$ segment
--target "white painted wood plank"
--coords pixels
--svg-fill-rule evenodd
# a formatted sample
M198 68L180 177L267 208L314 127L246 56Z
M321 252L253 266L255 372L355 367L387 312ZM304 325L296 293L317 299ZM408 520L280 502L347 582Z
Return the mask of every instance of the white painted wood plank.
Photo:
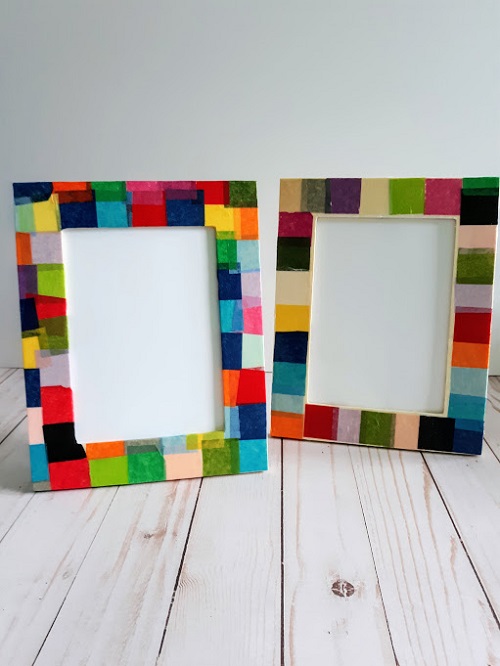
M31 484L27 431L27 422L25 418L4 441L0 447L0 542L17 518L27 505L34 495Z
M484 447L482 455L477 457L450 456L423 454L468 553L489 599L498 617L500 616L500 464L488 447Z
M284 629L285 663L300 666L319 664L387 666L395 663L375 568L347 446L290 441L285 441L283 450L284 544L284 590L285 622Z
M26 406L24 390L24 379L22 370L16 370L0 383L0 444L5 438L23 418L26 414Z
M482 589L421 455L417 453L357 448L353 447L350 451L361 499L397 660L400 666L429 664L443 666L500 664L500 631Z
M8 377L15 372L15 368L0 368L0 383L2 382Z
M0 544L0 664L7 666L23 666L32 664L73 582L116 492L115 488L105 488L41 493L37 493L19 517Z
M164 666L276 666L280 664L281 600L281 445L279 440L269 440L270 471L262 473L204 479L182 570L158 664Z
M200 479L185 481L124 487L120 488L70 592L36 662L37 666L51 666L72 664L146 666L155 664L189 527L196 501Z
M485 427L484 438L496 457L500 460L500 377L489 377L488 398L486 405Z

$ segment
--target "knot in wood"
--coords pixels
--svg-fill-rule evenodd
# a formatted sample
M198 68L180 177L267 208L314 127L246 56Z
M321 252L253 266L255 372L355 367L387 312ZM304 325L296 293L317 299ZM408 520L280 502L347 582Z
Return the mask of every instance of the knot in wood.
M340 579L339 579L333 583L331 588L333 593L337 596L342 597L349 597L353 595L355 591L354 586L350 582Z

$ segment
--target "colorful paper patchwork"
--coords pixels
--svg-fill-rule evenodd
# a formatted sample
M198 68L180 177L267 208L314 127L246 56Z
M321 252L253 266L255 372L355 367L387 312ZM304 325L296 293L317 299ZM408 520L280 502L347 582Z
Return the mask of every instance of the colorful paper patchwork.
M99 182L47 182L14 184L22 337L32 478L35 490L53 490L127 484L267 470L266 404L263 347L256 183L243 181ZM225 429L219 432L187 434L153 439L103 442L76 442L69 365L69 343L61 233L64 229L146 227L153 226L208 226L216 229L217 259L221 335Z
M479 455L482 446L491 330L492 296L498 216L499 179L487 177L456 179L359 179L355 178L307 179L281 180L277 260L274 366L271 420L271 434L276 437L341 442L407 449L420 449ZM455 217L459 220L454 289L454 315L449 390L446 399L446 414L437 416L408 413L389 413L307 403L306 380L311 298L311 245L317 216L326 214L376 216L402 215Z

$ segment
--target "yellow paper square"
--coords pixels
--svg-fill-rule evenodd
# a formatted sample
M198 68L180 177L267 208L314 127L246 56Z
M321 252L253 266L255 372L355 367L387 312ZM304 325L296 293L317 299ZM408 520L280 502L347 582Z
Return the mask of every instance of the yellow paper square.
M58 203L52 195L47 201L37 202L33 204L33 208L35 228L37 232L56 232L60 230L60 216Z
M202 442L210 440L217 440L224 439L224 431L212 431L210 432L206 432L201 434L201 438Z
M230 232L234 231L235 223L234 209L226 207L222 205L205 205L205 226L214 227L217 232Z
M243 239L242 238L241 211L241 208L234 208L233 211L233 223L234 239L239 240Z
M193 450L200 449L201 447L201 436L198 434L191 434L186 436L186 449L189 450Z
M27 337L22 339L23 367L26 369L37 369L36 358L36 351L40 351L39 339L36 335L35 337Z
M299 331L308 332L309 330L310 316L310 310L309 306L291 305L276 305L275 324L275 330L278 332L292 332Z

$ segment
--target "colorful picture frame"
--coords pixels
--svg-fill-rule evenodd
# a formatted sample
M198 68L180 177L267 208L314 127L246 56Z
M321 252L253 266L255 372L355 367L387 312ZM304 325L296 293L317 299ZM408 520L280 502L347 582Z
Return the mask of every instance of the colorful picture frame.
M472 454L481 453L484 423L490 343L492 298L498 215L499 178L443 179L430 178L388 179L331 178L323 179L287 179L281 180L277 262L274 363L271 414L271 435L276 437L351 443L386 447ZM392 413L340 406L308 404L306 394L306 383L312 285L311 244L317 217L325 214L374 217L401 216L446 216L459 218L456 269L453 290L453 334L449 389L445 398L446 414L433 416L414 413Z
M265 388L256 183L249 181L163 181L135 182L109 182L38 182L14 184L17 253L24 366L32 479L35 490L54 490L128 484L267 470L266 394ZM221 335L223 396L225 422L224 431L204 433L181 433L177 436L143 440L81 443L75 440L72 391L69 369L69 346L61 233L67 228L132 228L161 226L204 226L214 228L216 233L218 290Z

